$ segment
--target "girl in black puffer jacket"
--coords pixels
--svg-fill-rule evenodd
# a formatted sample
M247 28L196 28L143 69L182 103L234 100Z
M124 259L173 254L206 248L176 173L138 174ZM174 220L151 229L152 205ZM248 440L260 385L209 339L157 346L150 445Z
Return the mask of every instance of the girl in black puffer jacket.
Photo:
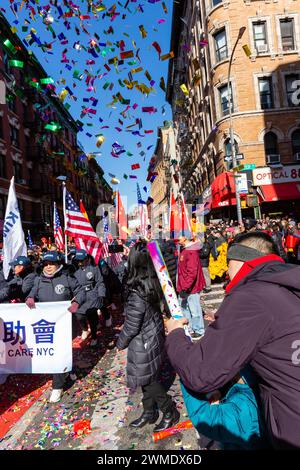
M154 428L155 432L163 430L177 423L180 416L171 399L167 394L165 389L159 381L159 376L164 356L164 345L165 337L163 319L160 307L160 302L163 296L155 270L145 242L139 242L131 249L128 261L127 298L125 305L125 322L116 346L119 350L128 348L127 361L127 383L129 388L142 387L143 395L142 399L144 411L140 418L130 423L130 427L139 428L148 423L155 423L159 417L158 408L163 412L162 421Z

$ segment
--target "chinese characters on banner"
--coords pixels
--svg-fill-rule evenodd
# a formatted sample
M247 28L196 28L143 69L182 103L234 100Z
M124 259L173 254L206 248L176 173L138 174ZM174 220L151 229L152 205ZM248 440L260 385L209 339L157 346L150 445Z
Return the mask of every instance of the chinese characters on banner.
M53 302L51 303L36 303L36 309L31 310L24 304L10 304L0 305L0 374L23 373L58 373L67 372L72 369L72 344L71 315L67 310L70 304L69 302Z

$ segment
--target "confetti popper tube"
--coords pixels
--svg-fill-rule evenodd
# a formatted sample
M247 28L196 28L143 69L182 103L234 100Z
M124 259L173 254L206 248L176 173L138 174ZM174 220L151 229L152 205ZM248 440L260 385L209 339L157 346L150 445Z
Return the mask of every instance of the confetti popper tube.
M193 423L189 420L187 420L176 425L163 431L158 432L152 434L153 442L156 442L163 439L181 432L183 430L193 428Z
M149 251L154 267L161 285L164 296L169 308L171 314L173 318L177 319L183 317L183 316L179 302L169 274L164 260L159 246L157 240L152 242L148 243L147 247Z

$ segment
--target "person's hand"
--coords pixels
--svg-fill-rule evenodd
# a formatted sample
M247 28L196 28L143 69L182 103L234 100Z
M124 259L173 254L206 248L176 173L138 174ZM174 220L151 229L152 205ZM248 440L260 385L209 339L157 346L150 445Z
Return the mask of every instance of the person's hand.
M174 330L178 328L183 328L185 327L183 326L188 324L188 319L184 318L176 319L174 319L172 318L168 320L165 321L165 327L167 334L169 334Z
M72 302L70 307L68 309L69 312L73 314L76 313L79 307L79 304L76 302Z
M31 309L32 309L36 308L34 298L27 298L25 302L27 306Z

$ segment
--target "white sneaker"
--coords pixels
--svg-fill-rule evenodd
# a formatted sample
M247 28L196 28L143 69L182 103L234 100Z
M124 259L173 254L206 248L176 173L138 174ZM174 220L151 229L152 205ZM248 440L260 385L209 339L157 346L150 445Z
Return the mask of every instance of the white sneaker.
M90 346L93 347L97 346L98 342L97 339L92 339L90 343Z
M83 330L81 336L81 338L83 341L87 339L90 333L88 330Z
M63 389L53 389L51 395L49 399L49 402L54 403L59 402L63 393Z
M105 326L107 327L111 327L112 325L112 321L111 317L105 321Z

